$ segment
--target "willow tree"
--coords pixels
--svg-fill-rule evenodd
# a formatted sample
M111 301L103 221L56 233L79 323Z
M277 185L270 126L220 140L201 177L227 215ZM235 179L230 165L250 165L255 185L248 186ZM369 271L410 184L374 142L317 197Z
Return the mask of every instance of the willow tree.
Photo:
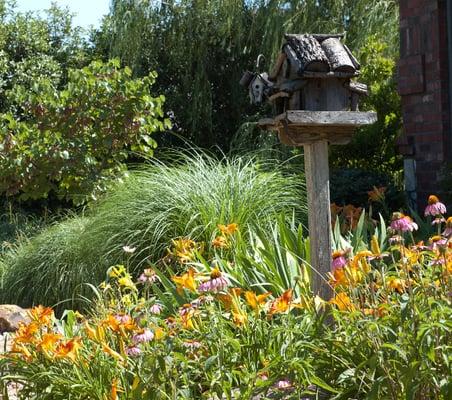
M237 84L244 69L254 69L255 60L260 53L264 54L268 70L270 62L281 44L283 34L287 32L345 32L347 42L353 50L358 52L371 34L389 43L388 51L395 55L397 46L397 36L398 4L396 0L186 0L112 0L110 16L105 19L102 35L104 45L108 43L108 55L118 57L138 75L146 75L151 69L158 72L157 90L166 94L168 108L174 112L176 123L187 137L199 145L206 146L219 145L225 149L233 134L241 123L258 111L249 105L245 91Z

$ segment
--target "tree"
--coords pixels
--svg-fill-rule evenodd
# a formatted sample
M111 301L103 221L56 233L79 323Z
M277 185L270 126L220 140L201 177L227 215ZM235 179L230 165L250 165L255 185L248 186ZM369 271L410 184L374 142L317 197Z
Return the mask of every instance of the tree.
M158 71L157 90L165 94L168 100L167 107L174 112L177 123L184 135L199 145L207 147L218 145L226 151L233 135L241 124L259 111L248 104L247 93L237 84L245 69L255 69L255 60L260 53L264 54L266 61L265 69L271 69L270 63L279 49L284 32L346 32L346 41L354 52L358 52L371 34L387 43L394 57L397 51L398 4L396 0L210 0L167 0L163 1L141 0L113 0L110 15L96 36L96 47L104 49L111 56L119 57L124 65L130 65L135 75L140 76L151 70Z

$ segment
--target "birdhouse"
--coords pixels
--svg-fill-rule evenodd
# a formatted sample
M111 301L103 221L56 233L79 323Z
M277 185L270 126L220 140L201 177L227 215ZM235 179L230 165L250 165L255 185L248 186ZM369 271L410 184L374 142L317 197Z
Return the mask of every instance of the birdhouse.
M327 139L330 143L343 144L349 142L356 127L374 122L375 116L358 112L359 97L367 94L367 86L354 80L359 74L360 65L346 45L340 41L343 35L337 34L286 34L284 43L275 63L273 70L268 74L254 74L246 72L240 83L248 86L252 103L259 104L266 98L273 106L274 118L267 118L259 122L261 127L279 132L279 136L284 143L297 146L322 138ZM320 114L305 113L306 111L321 112Z
M378 119L375 112L359 112L358 105L360 97L367 94L367 86L354 81L359 74L360 65L346 45L341 42L342 35L320 34L287 34L282 49L270 74L245 72L241 82L244 86L248 86L251 102L257 104L266 99L273 105L273 117L260 120L259 125L263 128L278 132L281 141L288 145L304 147L305 170L306 180L310 242L310 264L313 270L312 288L314 293L325 299L329 299L334 294L328 283L328 277L332 267L331 250L331 221L329 187L328 144L344 144L349 142L358 127L374 123Z

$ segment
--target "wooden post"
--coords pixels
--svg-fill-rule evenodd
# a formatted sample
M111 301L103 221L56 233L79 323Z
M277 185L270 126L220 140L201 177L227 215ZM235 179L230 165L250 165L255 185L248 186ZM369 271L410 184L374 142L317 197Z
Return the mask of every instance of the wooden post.
M318 295L323 299L327 301L333 296L333 290L327 282L327 276L331 269L331 222L329 180L328 151L328 143L325 139L314 143L304 145L306 182L307 190L310 249L312 272L312 287L314 295Z

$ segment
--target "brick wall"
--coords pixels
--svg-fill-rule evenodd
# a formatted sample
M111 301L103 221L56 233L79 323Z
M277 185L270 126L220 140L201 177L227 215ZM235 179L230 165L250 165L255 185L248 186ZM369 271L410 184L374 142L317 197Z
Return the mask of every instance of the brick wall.
M402 100L402 112L404 123L404 133L399 142L399 151L408 159L414 160L417 201L419 209L423 209L428 195L439 192L438 182L440 169L447 161L452 161L451 146L450 111L447 43L446 0L400 0L400 49L399 74L399 90Z

